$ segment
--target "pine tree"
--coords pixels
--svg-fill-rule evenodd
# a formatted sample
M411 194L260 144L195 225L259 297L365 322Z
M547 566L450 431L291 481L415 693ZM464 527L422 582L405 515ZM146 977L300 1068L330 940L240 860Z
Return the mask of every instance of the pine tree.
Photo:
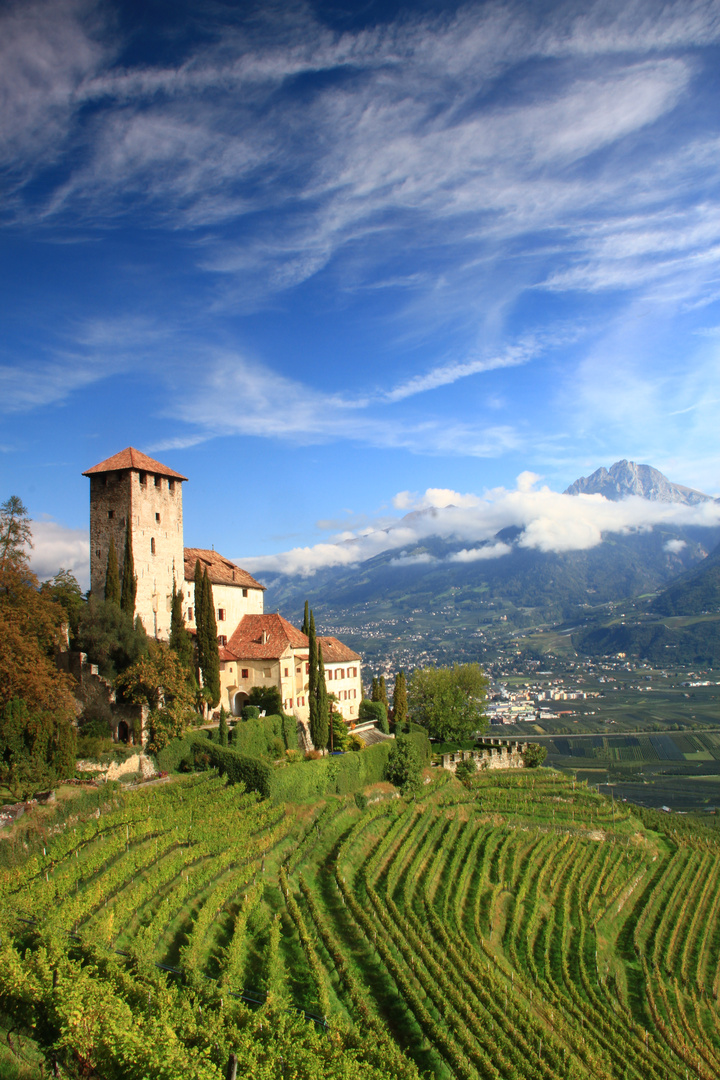
M218 741L220 746L228 746L228 734L227 715L223 705L221 707L220 712L218 732Z
M108 554L104 596L105 600L112 602L119 606L121 605L121 590L117 557L114 543L114 539L111 534Z
M313 742L318 749L324 748L328 746L330 726L329 706L322 650L322 646L318 645L318 652L317 708L317 741L313 735Z
M370 700L375 701L380 701L379 692L379 683L377 677L373 676L371 690Z
M385 704L386 708L389 705L386 684L384 676L381 675L379 679L378 688L378 700Z
M135 605L137 589L137 578L135 574L130 523L130 519L128 518L126 531L120 607L133 619L135 612Z
M408 716L407 695L406 679L404 671L400 670L396 675L393 704L393 718L397 729L406 725Z
M309 636L309 604L306 599L304 607L304 617L301 629L302 633Z
M202 588L203 646L204 652L203 683L209 694L211 707L215 708L219 704L221 693L220 681L219 652L217 634L217 626L214 607L214 602L211 583L206 569L203 578Z
M199 559L197 559L194 571L194 610L196 630L197 664L199 670L202 671L204 666L204 659L205 653L203 632L204 634L203 611L203 577Z
M186 629L183 613L183 607L184 595L182 590L178 591L174 579L173 586L171 617L171 626L169 644L170 649L176 653L185 667L191 672L193 667L193 647L191 638Z

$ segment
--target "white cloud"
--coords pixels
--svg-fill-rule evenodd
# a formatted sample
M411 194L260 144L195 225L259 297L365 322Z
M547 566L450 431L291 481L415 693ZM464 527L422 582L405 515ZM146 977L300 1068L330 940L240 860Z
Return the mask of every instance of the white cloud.
M412 548L432 537L479 546L465 547L447 557L449 561L464 563L507 556L513 549L511 544L493 539L499 531L512 526L520 530L516 545L549 553L591 549L601 543L605 535L649 530L658 525L720 525L720 503L708 502L696 506L648 501L635 496L615 503L599 495L570 496L554 492L545 486L535 490L536 477L523 473L515 490L499 488L480 496L433 489L409 501L407 492L401 493L401 504L426 507L415 510L393 523L366 529L336 543L327 542L274 555L239 560L253 573L272 572L308 576L323 568L355 565L384 552L402 551L390 565L410 565L412 560L420 562L438 561L423 551L414 556Z
M672 539L667 541L663 546L664 550L672 554L677 554L687 546L686 541L679 539Z
M33 539L33 548L30 554L31 568L42 581L51 578L62 568L71 571L77 578L83 590L89 588L90 566L89 539L87 530L70 528L52 520L36 520L31 523Z

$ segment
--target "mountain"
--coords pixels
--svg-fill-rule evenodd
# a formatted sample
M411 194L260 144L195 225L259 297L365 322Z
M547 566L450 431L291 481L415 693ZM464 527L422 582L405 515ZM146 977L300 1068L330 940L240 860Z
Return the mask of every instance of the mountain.
M657 614L668 616L679 616L698 615L708 612L720 612L720 544L700 564L675 580L659 594L651 606L651 611Z
M648 465L639 464L624 459L613 464L609 470L601 467L588 477L580 477L563 492L568 495L589 494L599 494L612 501L618 501L630 496L637 496L654 501L681 503L687 505L693 505L712 500L711 496L668 480L660 471Z

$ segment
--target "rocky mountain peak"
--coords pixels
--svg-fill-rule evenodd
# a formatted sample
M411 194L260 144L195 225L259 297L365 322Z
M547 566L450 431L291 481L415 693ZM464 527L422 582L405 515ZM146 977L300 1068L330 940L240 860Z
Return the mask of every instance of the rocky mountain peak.
M581 493L600 494L611 501L618 501L633 495L654 501L682 503L688 505L693 505L711 500L711 496L668 480L660 471L648 465L640 464L624 459L613 464L609 470L601 467L589 476L579 478L565 490L564 494L577 495Z

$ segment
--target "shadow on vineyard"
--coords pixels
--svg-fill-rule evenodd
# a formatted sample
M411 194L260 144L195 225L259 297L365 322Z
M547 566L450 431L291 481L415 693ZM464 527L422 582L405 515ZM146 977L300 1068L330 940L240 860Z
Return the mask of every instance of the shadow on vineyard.
M57 1068L60 1075L114 1078L222 1078L234 1053L239 1075L257 1077L419 1077L658 1080L720 1076L720 849L712 820L670 816L613 801L553 770L480 775L465 786L443 773L416 800L393 798L383 791L362 810L353 798L331 797L311 808L264 802L209 774L179 778L169 784L136 792L109 792L64 827L26 836L16 866L3 872L0 989L5 1031L31 1077Z

